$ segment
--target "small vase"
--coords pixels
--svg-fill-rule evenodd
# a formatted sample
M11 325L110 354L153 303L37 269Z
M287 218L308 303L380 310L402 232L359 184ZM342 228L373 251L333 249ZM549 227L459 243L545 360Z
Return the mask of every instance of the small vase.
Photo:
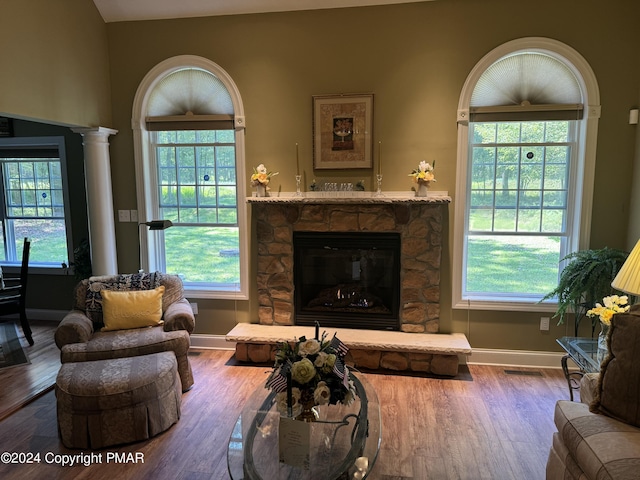
M315 422L319 419L318 413L315 407L315 403L313 400L309 400L302 403L302 411L296 418L296 420L306 422L308 423Z
M418 197L426 197L428 193L429 182L422 181L418 181L418 185L415 196Z
M266 197L267 195L266 185L258 184L256 187L256 196L259 197Z
M602 362L606 357L609 351L608 344L608 334L610 325L600 322L601 330L598 336L597 345L597 359L598 363L602 363Z

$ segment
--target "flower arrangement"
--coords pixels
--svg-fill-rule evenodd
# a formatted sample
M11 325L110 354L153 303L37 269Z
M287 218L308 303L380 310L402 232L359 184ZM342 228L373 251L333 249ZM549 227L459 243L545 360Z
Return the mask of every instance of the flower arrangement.
M603 298L603 305L597 302L595 307L587 311L587 316L592 317L599 316L601 322L608 326L611 324L611 319L614 314L627 312L630 307L628 304L628 296L623 296L614 295Z
M275 176L279 174L279 172L268 172L263 163L254 168L254 172L251 176L251 185L255 187L260 185L267 186L272 176Z
M425 161L421 161L418 166L418 168L413 170L409 176L413 177L415 182L418 183L424 182L428 184L431 181L435 182L436 180L433 172L435 167L435 160L432 165Z
M349 371L343 361L348 349L335 335L329 342L325 332L319 340L316 329L316 339L301 337L292 344L285 342L278 344L273 371L267 380L265 387L277 392L275 399L277 408L281 415L300 418L304 410L310 411L313 406L342 403L348 405L354 401L356 394L353 381L349 379Z

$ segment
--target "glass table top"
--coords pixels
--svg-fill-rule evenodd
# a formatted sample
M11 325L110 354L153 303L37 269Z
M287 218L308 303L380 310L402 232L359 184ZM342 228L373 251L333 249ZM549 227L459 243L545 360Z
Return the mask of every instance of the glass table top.
M556 340L584 373L594 373L600 371L600 362L598 359L598 352L597 339L585 337L563 337Z
M312 479L367 478L373 467L379 451L381 438L381 420L380 407L375 390L362 376L357 376L350 372L358 397L351 405L326 405L317 407L319 420L311 423L309 461L309 470L279 462L278 442L280 417L274 402L275 393L261 386L247 400L230 436L227 455L229 474L233 480Z

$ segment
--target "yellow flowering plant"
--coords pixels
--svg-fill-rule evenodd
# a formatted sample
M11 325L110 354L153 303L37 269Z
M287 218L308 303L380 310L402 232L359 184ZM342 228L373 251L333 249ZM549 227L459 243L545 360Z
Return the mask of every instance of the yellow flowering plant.
M436 181L434 173L435 164L435 160L432 165L425 161L421 161L418 166L418 168L413 170L409 176L413 176L415 183L425 182L427 183Z
M263 163L254 168L254 172L251 176L251 185L255 187L259 185L267 186L272 176L275 176L279 174L279 172L268 172Z
M587 316L592 317L598 316L602 323L608 326L611 324L611 319L615 314L629 311L628 299L627 295L623 296L613 295L603 298L603 304L597 303L595 307L587 311Z
M292 343L284 342L278 344L276 352L273 370L267 380L265 387L276 392L275 403L278 410L282 415L287 415L289 406L293 416L297 417L302 413L303 407L341 403L349 405L354 401L356 395L354 383L349 377L349 371L344 362L344 356L349 349L334 335L331 340L327 340L325 332L320 339L301 337Z

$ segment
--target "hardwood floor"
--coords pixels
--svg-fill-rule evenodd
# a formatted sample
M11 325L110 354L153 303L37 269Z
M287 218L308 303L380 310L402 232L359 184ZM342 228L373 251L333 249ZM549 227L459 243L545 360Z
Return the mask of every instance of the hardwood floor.
M521 370L508 375L502 367L472 365L455 379L440 379L405 375L363 374L376 390L381 404L383 437L379 457L369 478L374 480L443 479L537 480L545 478L545 466L554 430L553 411L557 399L568 399L567 387L561 369ZM0 463L0 479L89 479L93 480L132 479L227 479L226 453L229 436L244 402L254 389L263 386L269 367L235 365L231 351L193 350L190 358L196 381L193 389L183 395L181 420L166 432L148 441L102 450L102 462L89 465L63 466L50 462L55 455L85 455L81 459L89 460L90 452L65 449L58 439L54 392L49 392L0 421L0 452L39 453L42 462L22 465ZM145 463L129 464L105 463L108 452L142 454Z
M52 387L60 366L60 352L54 342L54 333L57 322L31 321L30 325L33 333L34 345L30 347L18 324L18 334L21 344L29 359L29 364L4 369L0 369L0 414L0 421Z

